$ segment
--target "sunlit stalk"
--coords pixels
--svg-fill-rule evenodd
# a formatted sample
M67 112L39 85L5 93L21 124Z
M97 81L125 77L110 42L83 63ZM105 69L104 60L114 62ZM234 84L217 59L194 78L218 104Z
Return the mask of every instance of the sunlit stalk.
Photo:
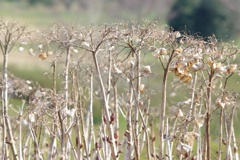
M98 61L96 52L93 52L95 53L91 53L93 54L94 64L97 72L97 76L99 81L100 86L102 95L103 96L104 110L106 115L107 123L108 132L109 132L111 140L114 142L112 143L110 143L111 151L112 151L112 155L113 159L117 159L117 154L116 145L114 141L114 137L113 128L111 124L110 126L110 116L108 103L107 98L106 92L102 78L101 72L99 67L99 63Z

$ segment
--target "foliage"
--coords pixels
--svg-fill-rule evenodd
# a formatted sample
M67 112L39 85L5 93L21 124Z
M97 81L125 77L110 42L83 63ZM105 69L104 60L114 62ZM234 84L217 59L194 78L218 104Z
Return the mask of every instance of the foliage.
M7 140L11 139L11 145L15 149L9 150L8 141L1 142L3 156L9 155L13 159L20 159L31 157L38 159L120 159L138 159L142 157L146 159L184 159L188 158L211 159L211 140L215 139L219 142L216 157L220 160L224 151L226 160L238 156L238 151L233 120L235 111L238 105L237 101L238 93L228 89L228 83L234 74L240 74L236 59L239 49L233 44L219 43L215 37L211 37L206 41L200 38L167 29L154 22L150 22L140 25L135 23L121 22L115 24L86 27L56 24L51 28L32 35L33 46L37 44L37 48L23 43L19 48L20 52L27 48L31 54L36 53L41 60L52 59L51 68L47 74L52 83L52 88L44 88L40 86L34 86L21 92L31 92L27 100L23 98L23 104L19 106L5 105L15 111L18 118L11 117L7 112L4 117L6 121L10 122L12 134L7 134ZM219 119L216 130L219 134L216 138L211 133L212 119ZM172 98L178 93L182 94L183 89L189 93L178 102L173 102ZM154 95L160 98L158 106L152 106L151 100ZM94 124L93 114L100 114L101 121ZM160 83L152 85L153 78L158 78ZM156 60L155 64L145 60L150 57ZM1 132L2 139L5 139L4 132ZM152 69L158 64L158 70ZM58 82L61 87L57 90ZM6 36L3 31L1 36ZM175 76L171 80L169 76ZM3 128L9 126L4 124ZM223 147L222 142L227 146ZM61 82L56 80L61 78ZM3 93L2 100L5 98ZM7 24L4 28L8 28Z
M32 5L34 5L38 3L41 3L47 6L52 6L54 1L52 0L28 0L28 3Z
M173 7L171 11L174 15L173 17L169 19L169 25L173 27L174 29L179 30L184 30L189 31L193 33L196 33L204 37L213 36L211 35L215 34L217 38L227 40L225 39L230 39L237 31L235 27L237 23L234 18L233 14L230 10L223 6L223 4L218 0L211 1L203 0L202 1L196 0L190 2L187 0L181 1L183 0L178 0L180 1L176 1L176 3Z

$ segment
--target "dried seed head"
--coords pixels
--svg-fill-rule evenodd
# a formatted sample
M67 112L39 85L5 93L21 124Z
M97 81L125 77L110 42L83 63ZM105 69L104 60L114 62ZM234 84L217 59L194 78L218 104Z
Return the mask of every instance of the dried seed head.
M182 37L180 40L180 44L184 44L184 39Z
M226 103L222 102L221 98L217 98L216 102L215 103L217 107L221 107L223 110L225 108L225 104Z
M195 63L195 65L194 63L190 69L191 71L196 72L202 70L204 67L203 63Z
M90 47L90 43L85 41L81 44L87 47Z
M44 60L48 58L48 54L46 53L40 53L38 57L40 60Z
M176 32L175 33L175 38L180 38L181 37L181 33L178 31Z
M43 47L42 43L41 45L40 43L38 46L38 50L39 48L41 50Z
M193 148L189 145L181 142L177 145L177 153L180 153L178 154L184 155L189 154L189 153L192 149Z
M183 117L183 113L179 107L176 107L174 106L169 109L170 113L176 117Z
M146 74L152 73L151 72L151 66L147 65L148 66L143 66L142 68L142 72Z
M29 51L29 55L34 56L35 56L35 54L32 48L30 48Z
M28 116L29 121L32 123L36 121L35 116L33 113L30 113Z
M121 74L122 72L122 70L118 68L116 64L114 64L113 67L113 71L117 74Z
M195 117L195 121L198 127L201 128L203 126L205 119L205 115L199 114L198 113Z
M47 54L49 56L53 55L53 52L52 51L48 51Z
M156 49L153 55L155 58L158 58L162 55L167 55L167 50L164 48L159 48L157 49Z
M214 63L211 58L208 58L206 62L206 64L207 64L212 68L213 67L213 63Z
M74 108L70 109L66 109L65 111L66 115L72 118L74 118L76 111L76 109Z
M140 93L142 93L143 94L145 89L145 85L143 84L141 84L139 88Z
M154 136L150 136L150 139L153 143L156 139L156 137Z
M187 132L184 137L184 143L190 146L194 146L193 145L195 138L200 136L198 133L194 132Z
M174 53L181 54L183 52L183 48L181 47L180 47L176 49L175 48Z
M139 107L142 107L143 105L143 101L140 101L139 103Z
M22 52L24 51L24 47L20 46L22 47L19 47L19 51Z
M192 77L192 76L189 72L188 74L182 75L180 78L181 81L185 83L187 83L191 81Z
M237 64L232 64L228 66L227 65L226 72L224 73L229 74L230 74L236 71L237 67Z

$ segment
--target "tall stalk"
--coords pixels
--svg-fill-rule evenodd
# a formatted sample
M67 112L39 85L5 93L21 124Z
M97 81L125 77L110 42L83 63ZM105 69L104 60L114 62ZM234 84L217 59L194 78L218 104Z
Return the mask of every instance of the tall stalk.
M71 54L70 47L67 47L66 54L65 68L64 75L64 101L65 103L63 108L60 109L64 112L68 109L69 95L69 77L69 67ZM61 149L63 156L62 155L63 160L68 159L67 154L68 153L67 148L67 144L70 143L66 140L68 139L65 134L66 129L65 128L65 123L67 123L67 122L67 119L64 119L60 118L61 126L61 143ZM59 115L62 117L62 114Z
M57 121L57 115L54 113L57 113L58 109L57 99L56 101L55 97L56 99L56 93L57 95L56 91L57 83L56 78L57 80L56 75L57 75L56 70L57 64L57 60L54 60L52 65L53 73L52 77L53 79L53 89L54 101L55 99L54 104L54 112L53 119L55 123L53 124L52 129L53 135L51 135L50 149L49 152L48 160L50 160L54 159L54 158L56 154L57 146L56 137L55 135L58 128L56 121Z
M77 83L76 85L78 93L77 96L78 94L78 101L77 105L78 103L79 113L79 119L81 119L77 121L79 121L79 124L77 126L78 132L78 136L79 140L78 141L80 147L81 143L80 145L81 140L80 142L81 136L82 138L83 146L85 154L84 157L88 160L90 159L90 155L87 145L87 141L85 135L86 137L85 129L84 116L83 112L84 108L83 107L80 103L81 103L81 97L80 99L81 94L80 90L80 86L77 80L76 83ZM81 148L80 149L81 151Z
M13 135L11 124L9 117L8 108L8 103L9 99L8 94L8 88L9 84L8 79L8 57L10 52L15 45L16 43L22 36L25 32L26 27L24 26L18 26L18 24L17 23L9 22L2 20L0 22L1 27L0 32L1 36L3 36L3 39L0 39L0 49L3 55L2 84L2 115L3 121L2 148L2 157L3 159L7 158L7 143L11 145L10 146L14 160L18 160L19 158L16 147L15 142ZM5 139L8 138L8 141Z
M211 97L213 77L214 77L214 72L212 69L209 75L209 78L207 86L207 94L206 111L205 128L204 143L205 143L203 150L203 159L206 159L211 160L211 150L210 133L210 129L211 107L211 103L212 99ZM206 158L205 156L206 154Z
M137 78L136 93L135 91L136 95L134 112L135 117L134 115L134 133L135 137L134 140L135 144L134 142L135 150L135 159L138 160L140 159L139 146L140 148L139 143L139 133L138 129L139 125L139 111L140 95L140 90L141 80L140 65L141 53L139 50L137 53L137 71L136 76L137 74Z
M85 132L86 136L87 141L88 139L88 145L87 143L88 147L87 146L89 152L91 149L92 140L94 136L93 125L93 76L91 72L90 74L90 91L89 89L90 99L89 106L86 119L86 128L85 126L86 134Z
M166 97L167 91L167 81L169 70L170 64L172 61L174 57L174 53L175 51L173 50L166 65L166 67L165 68L161 58L159 58L163 68L163 72L162 87L161 93L162 97L161 100L162 100L160 108L160 129L159 134L160 138L159 151L159 155L160 159L163 159L164 157L164 134L165 122L166 106L166 101L167 95Z
M218 154L218 160L221 160L222 150L222 141L223 137L222 139L223 135L222 137L223 126L222 128L223 122L223 108L221 108L220 113L220 119L219 123L220 127L219 132L219 139Z
M235 160L239 160L238 148L237 145L236 138L234 130L234 127L232 127L232 131L233 129L232 133L233 147L234 156Z
M160 138L160 144L159 148L160 150L159 154L160 153L159 157L163 158L164 156L164 136L165 120L166 104L166 97L167 81L168 73L168 69L164 69L164 72L162 84L162 101L160 111L160 134L159 132Z
M195 72L193 78L192 86L191 97L191 101L189 113L189 116L194 116L196 113L196 108L194 104L195 94L196 87L197 81L197 72Z
M116 84L116 81L114 80L113 79L111 83L112 83L113 92L114 100L114 110L116 121L115 119L114 128L114 134L118 136L119 134L119 110L118 106L119 108L118 102L119 104L118 99L118 92ZM117 148L118 150L118 147Z
M69 69L71 54L70 47L67 48L66 57L65 65L64 78L64 92L65 90L64 94L65 92L64 96L65 104L65 108L63 109L70 109L68 108L69 96L69 88L68 90L69 86Z
M6 131L7 133L6 128L7 128L6 125L6 119L5 117L7 116L7 112L8 100L7 102L8 97L7 82L7 64L8 56L4 55L3 64L2 83L3 81L2 94L2 114L3 124L2 128L3 126L2 135L2 159L6 159L7 158L6 153L6 138L7 136Z
M232 130L233 126L233 117L236 106L237 105L234 105L231 110L230 117L229 116L230 121L228 125L227 124L228 130L228 134L226 148L226 155L225 159L228 160L229 160L233 159L232 154L231 147L231 143L232 139L233 129Z
M100 85L101 92L103 97L104 109L106 115L107 123L108 133L111 135L109 135L111 140L114 141L114 136L113 127L110 123L110 116L108 103L107 99L106 90L104 86L104 85L101 72L100 70L99 63L98 61L96 52L94 52L92 53L93 57L94 63L97 73L98 80ZM115 142L111 143L110 144L111 150L113 159L117 159L117 153L116 146Z
M132 153L133 138L132 131L132 118L131 120L132 116L131 117L132 113L132 103L133 95L132 80L130 76L129 87L129 97L128 102L129 106L127 108L126 123L127 123L126 126L127 128L125 132L125 135L127 139L126 151L124 156L126 156L123 158L129 160L133 158L131 157ZM131 70L132 68L132 63L131 65Z

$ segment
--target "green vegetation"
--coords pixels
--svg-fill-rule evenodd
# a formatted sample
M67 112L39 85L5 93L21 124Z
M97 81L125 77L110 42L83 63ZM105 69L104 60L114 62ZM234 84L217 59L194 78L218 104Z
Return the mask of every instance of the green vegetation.
M238 30L238 21L235 16L235 13L225 6L222 1L216 0L210 0L212 1L204 0L177 0L170 14L174 14L174 17L170 18L169 23L170 27L171 26L176 30L183 30L187 32L191 32L193 34L197 34L204 37L208 37L214 34L218 39L229 40L233 38L236 38L236 34Z

